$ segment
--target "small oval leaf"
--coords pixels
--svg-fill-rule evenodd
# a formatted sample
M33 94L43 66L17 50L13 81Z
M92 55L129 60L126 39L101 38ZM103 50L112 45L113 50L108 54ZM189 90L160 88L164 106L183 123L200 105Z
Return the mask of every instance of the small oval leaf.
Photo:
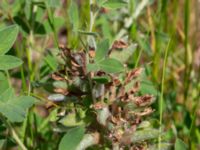
M177 138L175 144L175 150L187 150L188 149L186 144L180 139Z
M118 73L123 71L124 69L124 68L123 64L119 61L115 59L109 58L104 60L100 62L99 61L99 66L101 70L106 72L109 73Z
M0 56L0 70L7 70L15 68L19 66L23 63L22 60L14 56L7 55L4 55Z
M80 126L82 127L78 127L70 129L64 136L61 140L60 144L59 145L59 150L76 150L77 147L81 141L84 135L85 130L84 127Z
M9 26L0 30L0 55L3 55L8 52L13 45L17 37L18 33L19 30L17 25L12 25L10 26Z
M96 62L103 60L108 54L109 48L109 40L107 39L105 40L101 41L103 42L98 43L97 48L95 59Z

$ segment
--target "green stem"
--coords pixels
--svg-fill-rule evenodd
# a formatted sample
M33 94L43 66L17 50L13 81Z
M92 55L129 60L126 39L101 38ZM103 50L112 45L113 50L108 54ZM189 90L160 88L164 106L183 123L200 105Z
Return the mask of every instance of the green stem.
M25 78L23 66L21 66L20 69L21 76L22 84L23 91L24 93L27 89L26 80Z
M189 49L188 48L188 38L189 22L189 0L185 0L184 5L185 5L184 8L185 9L184 14L184 32L185 38L184 42L185 52L185 56L184 60L185 66L184 83L184 98L185 102L186 102L188 94L189 82L189 75L190 77L189 68L188 53Z
M10 87L12 87L10 77L8 70L7 69L6 74L9 86Z
M164 89L165 73L166 66L167 62L168 52L171 41L171 38L168 43L167 47L165 51L164 60L162 74L161 88L161 92L159 100L159 110L160 116L159 121L160 125L159 132L160 133L159 136L158 141L159 141L158 145L158 149L160 150L161 148L161 136L162 128L163 112L163 99Z
M138 56L135 64L135 68L137 68L139 64L140 59L142 55L143 49L141 49Z
M92 3L93 5L93 0L90 0L90 21L89 32L92 32L92 30L94 23L94 15L91 9Z
M197 116L197 113L199 112L197 112L200 105L200 100L198 98L200 97L200 93L199 93L196 98L197 101L195 105L194 106L192 114L192 120L189 131L189 137L190 141L189 145L191 149L192 138L191 140L192 134L192 132L195 128L195 124ZM197 83L199 83L198 81Z
M89 32L93 32L92 31L94 23L97 13L96 12L95 16L91 8L91 7L93 3L93 0L90 0L90 21ZM90 89L91 95L93 102L94 103L96 103L96 100L94 95L93 92L92 77L90 72L88 76L88 77ZM88 58L89 60L89 57Z
M13 137L18 144L21 148L23 150L28 150L26 147L21 141L13 127L12 127L10 123L7 122L7 124L9 127L11 133Z
M34 34L33 36L34 33L33 32L35 31L31 30L30 33L28 41L27 45L28 43L28 47L26 49L26 55L28 63L26 64L28 64L28 68L29 72L30 72L29 77L30 82L32 82L34 78L33 64L32 61L32 54L34 42Z
M54 17L52 11L53 11L48 5L47 1L45 1L45 4L47 9L48 15L48 19L51 27L53 31L54 38L56 46L59 47L59 43L56 31L55 26Z
M93 0L90 0L90 19L89 32L92 32L93 26L94 26L95 20L99 12L99 9L95 11L97 12L94 13L91 8L91 7L93 4L94 3Z

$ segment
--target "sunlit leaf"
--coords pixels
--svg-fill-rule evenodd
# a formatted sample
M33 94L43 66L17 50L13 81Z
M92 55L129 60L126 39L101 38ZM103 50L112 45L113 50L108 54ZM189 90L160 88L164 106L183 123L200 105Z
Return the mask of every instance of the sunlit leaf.
M175 144L175 150L187 150L188 149L187 146L181 139L177 138Z
M0 55L2 55L8 52L13 45L17 37L18 33L18 27L17 25L13 25L2 29L0 29Z
M147 80L143 80L142 79L141 84L140 90L141 94L151 94L157 96L159 94L158 90L155 89L154 85L151 81Z
M80 126L82 127L78 127L70 129L63 137L61 140L60 144L59 145L59 150L76 150L77 145L78 146L82 139L84 135L85 130L84 127Z
M119 61L115 59L109 58L107 59L106 59L100 62L99 65L99 66L101 70L106 72L109 73L118 73L123 71L124 69L124 68L123 64Z
M96 71L97 71L101 68L97 65L99 64L94 64L96 63L92 64L87 64L87 72Z
M58 122L67 127L72 127L79 126L84 124L83 120L82 120L79 118L78 117L75 113L71 113L67 115Z
M0 56L0 70L7 70L15 68L19 66L23 63L22 60L14 56L7 55L4 55Z
M22 122L24 119L25 118L27 109L31 107L36 101L36 99L30 96L22 96L18 97L14 96L14 92L13 92L12 88L10 88L5 91L5 92L0 95L0 113L4 115L9 121L14 122Z
M103 42L98 43L97 48L96 55L95 56L95 60L96 62L100 61L105 58L108 54L109 48L109 40L107 39L105 40L101 41Z

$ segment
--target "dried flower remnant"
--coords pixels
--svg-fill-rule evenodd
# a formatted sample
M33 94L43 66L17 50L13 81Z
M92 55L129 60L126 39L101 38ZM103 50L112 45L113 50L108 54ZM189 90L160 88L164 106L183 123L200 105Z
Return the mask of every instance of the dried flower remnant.
M128 72L126 76L126 78L124 82L125 82L125 84L129 83L130 81L139 76L140 76L140 75L143 70L143 68L139 68L135 69L131 71Z
M65 70L58 73L54 73L52 76L53 79L59 81L64 81L68 84L66 88L56 88L54 91L57 93L61 93L64 95L77 97L76 103L82 107L82 109L85 109L94 113L95 111L95 122L90 122L89 125L93 129L86 132L92 134L94 133L100 135L98 142L100 143L94 143L100 145L107 140L111 142L113 147L117 146L122 149L128 146L130 149L134 149L138 146L132 144L131 138L137 130L137 128L142 121L144 116L150 115L154 110L150 106L155 100L152 95L147 95L139 96L138 92L140 88L140 77L143 70L142 68L138 68L128 71L124 71L120 76L116 73L109 73L102 70L98 70L86 72L86 62L95 63L85 60L90 59L95 57L95 51L92 49L89 50L89 58L86 57L86 53L84 50L76 52L73 52L69 49L61 46L63 58L66 60L66 64L64 66ZM128 47L127 43L126 43L121 40L114 42L112 49L122 49ZM95 101L91 101L89 107L84 106L83 101L86 98L95 99ZM126 142L123 141L127 138ZM94 128L98 125L98 128Z
M62 77L57 73L53 73L51 76L51 78L57 81L62 81L66 79Z
M154 99L155 98L151 95L144 95L146 96L135 97L133 98L133 102L138 106L147 106L153 103Z
M96 54L95 51L95 49L94 48L90 48L89 50L89 54L90 58L94 58Z
M114 41L114 42L112 46L112 49L121 49L129 47L128 46L128 44L122 40L118 40Z

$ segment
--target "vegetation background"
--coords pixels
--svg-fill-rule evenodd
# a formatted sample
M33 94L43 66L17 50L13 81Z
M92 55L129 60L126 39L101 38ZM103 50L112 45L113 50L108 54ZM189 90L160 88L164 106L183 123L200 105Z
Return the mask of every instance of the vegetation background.
M153 105L155 111L150 118L158 121L165 132L170 142L175 144L176 150L188 149L192 150L196 150L200 149L200 66L200 1L196 0L129 0L124 3L116 0L117 4L99 9L90 5L94 1L84 0L76 0L71 2L67 0L0 0L0 29L13 24L18 25L19 33L14 45L8 53L21 59L24 63L19 67L6 72L11 84L14 88L17 95L23 94L37 97L41 101L37 107L31 107L29 112L23 123L11 123L10 129L15 130L21 140L31 149L56 149L60 139L59 135L52 138L53 132L58 128L53 128L49 125L49 121L55 120L55 116L58 112L48 112L42 107L48 103L47 97L51 94L46 91L44 85L48 86L48 79L49 75L56 71L59 64L55 54L58 50L58 45L62 44L72 49L82 49L87 41L87 36L94 36L96 40L107 39L112 43L116 40L122 39L129 43L136 45L134 52L129 60L128 67L132 68L139 67L145 68L146 80L141 83L143 94L152 94L156 97L156 101ZM1 138L0 142L2 149L7 149L16 145L16 138L9 138L5 125L2 121L0 131ZM4 70L1 75L0 89L3 88ZM4 34L0 39L6 38L7 34ZM93 3L102 3L97 0ZM5 140L8 146L5 147ZM41 144L37 145L38 141ZM5 131L7 136L5 137Z

